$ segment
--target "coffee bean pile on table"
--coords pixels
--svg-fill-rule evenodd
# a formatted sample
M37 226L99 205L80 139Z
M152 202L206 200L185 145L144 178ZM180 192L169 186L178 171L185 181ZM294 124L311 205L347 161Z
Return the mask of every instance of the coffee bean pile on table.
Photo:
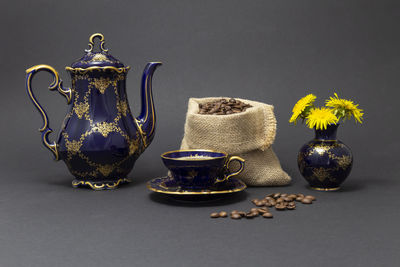
M201 104L199 104L199 114L216 115L226 115L243 112L248 108L253 107L249 104L247 104L239 100L232 98L228 100L223 98L218 100Z
M250 201L258 208L251 208L249 212L235 210L231 211L230 216L233 219L237 219L246 218L250 219L256 217L260 215L265 218L273 218L273 214L271 213L269 209L274 207L278 211L288 210L292 210L296 209L296 202L304 204L312 204L316 199L314 196L301 194L271 193L273 194L269 194L262 199L254 199ZM222 211L220 212L215 212L210 214L210 218L220 218L227 217L227 212Z

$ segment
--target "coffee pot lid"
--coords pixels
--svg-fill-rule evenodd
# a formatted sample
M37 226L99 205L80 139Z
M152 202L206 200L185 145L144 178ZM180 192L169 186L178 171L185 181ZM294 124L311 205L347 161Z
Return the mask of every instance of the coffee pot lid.
M99 33L95 33L90 36L89 41L89 49L86 49L83 57L72 63L71 67L75 69L76 68L85 69L93 67L107 67L124 68L124 64L120 61L112 56L112 55L108 53L108 49L103 48L105 43L103 34ZM100 41L99 48L99 52L93 52L94 44L94 39L99 37Z

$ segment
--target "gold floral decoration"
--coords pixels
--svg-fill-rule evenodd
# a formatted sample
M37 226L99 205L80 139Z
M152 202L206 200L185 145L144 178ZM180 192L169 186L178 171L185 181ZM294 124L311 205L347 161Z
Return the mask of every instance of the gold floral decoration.
M330 150L330 147L329 146L321 145L316 145L312 148L315 148L312 150L316 152L320 155L323 155L324 154Z
M126 101L124 100L125 101L121 101L117 102L117 108L119 112L125 116L126 116L128 109L128 105Z
M74 107L74 110L79 119L81 119L83 115L87 113L89 110L89 104L84 102L82 102L78 104Z
M352 160L350 156L344 155L340 157L336 157L336 159L340 168L342 168L344 170L350 165Z
M98 123L97 126L93 127L93 130L96 131L100 132L104 137L107 137L109 133L113 132L115 129L115 125L114 127L113 123L101 122L102 123Z
M96 78L90 83L93 85L99 90L101 94L104 94L105 90L107 89L110 84L111 83L109 78L106 78L102 77L100 78Z
M68 152L74 154L75 154L79 152L82 145L82 143L78 141L74 140L70 141L66 140L66 147Z
M322 182L326 179L330 177L329 171L326 169L322 167L318 168L313 169L313 176L317 178L318 180Z
M139 146L139 140L135 140L135 139L129 142L129 155L132 155L138 150Z
M198 171L194 170L190 170L192 171L188 172L188 176L192 178L196 177L198 175Z
M101 53L96 53L92 58L90 61L92 62L93 61L109 61L105 55Z
M102 175L107 176L113 171L114 167L111 165L100 165L98 168L98 170Z

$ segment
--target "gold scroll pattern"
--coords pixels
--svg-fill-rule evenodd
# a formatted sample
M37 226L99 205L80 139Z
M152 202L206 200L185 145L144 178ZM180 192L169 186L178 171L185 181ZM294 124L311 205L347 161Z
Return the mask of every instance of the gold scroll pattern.
M121 101L117 86L118 82L125 79L124 74L117 74L116 79L111 80L108 78L107 83L107 87L110 85L113 87L116 98L116 103L117 115L112 122L101 122L95 123L89 115L90 106L89 99L94 87L101 91L97 86L104 82L104 78L89 78L86 73L85 75L75 75L72 81L72 88L75 88L76 82L80 79L89 81L89 85L82 102L79 102L79 93L74 90L74 102L73 107L64 120L63 130L66 122L75 113L79 119L83 119L89 121L90 125L89 130L81 134L80 138L76 140L71 139L67 132L64 129L61 133L65 141L65 146L67 150L67 159L66 163L72 174L82 177L88 176L95 177L100 173L104 176L110 175L114 170L118 170L120 165L129 159L136 152L141 152L141 150L139 130L134 138L129 137L127 133L122 130L118 123L122 117L131 113L126 99ZM127 142L129 146L129 154L121 160L112 164L101 164L93 161L80 150L87 137L96 132L101 134L105 139L111 132L119 133ZM69 163L73 156L77 156L86 162L87 165L93 168L93 170L85 172L75 171ZM104 90L108 88L101 87Z
M114 182L102 183L98 183L87 181L83 181L75 180L72 182L72 186L74 187L78 187L80 185L87 185L91 187L92 189L97 190L101 190L106 188L109 189L115 189L119 184L127 182L130 182L130 179L124 178L120 179L118 179L118 180Z

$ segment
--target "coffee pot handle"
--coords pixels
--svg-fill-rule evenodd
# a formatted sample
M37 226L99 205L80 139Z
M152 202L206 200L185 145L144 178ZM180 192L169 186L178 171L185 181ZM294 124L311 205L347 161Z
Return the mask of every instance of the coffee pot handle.
M50 90L54 90L57 89L59 93L66 97L68 105L71 101L72 95L72 90L69 88L65 89L62 85L62 81L59 76L56 70L52 66L41 64L43 65L37 65L30 68L26 70L27 75L26 78L26 87L28 95L39 112L42 116L43 122L43 126L39 130L42 134L42 141L45 147L47 148L54 154L55 160L59 160L59 156L57 147L57 143L54 141L51 143L48 138L48 135L54 131L50 128L47 114L35 97L32 91L31 82L34 75L41 71L46 71L53 75L53 81L49 87Z
M237 171L229 173L229 174L224 175L224 178L220 179L217 179L216 182L222 182L228 180L230 177L235 176L239 174L243 171L245 164L245 160L242 158L238 156L231 156L227 162L226 161L225 167L229 172L229 166L232 161L238 161L240 165L239 169Z

